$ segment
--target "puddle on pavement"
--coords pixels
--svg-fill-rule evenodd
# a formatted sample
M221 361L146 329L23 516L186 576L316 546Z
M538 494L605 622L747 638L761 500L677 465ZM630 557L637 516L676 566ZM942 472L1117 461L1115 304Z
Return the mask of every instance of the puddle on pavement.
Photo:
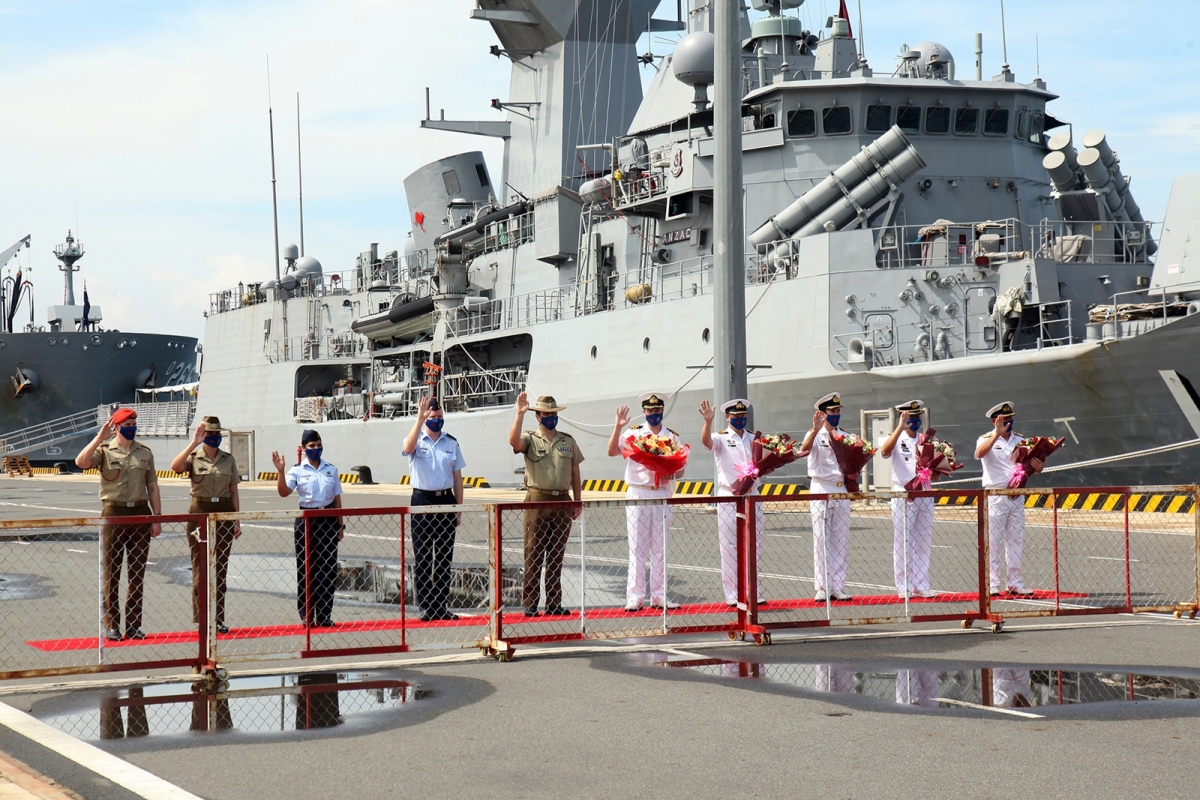
M1200 679L1166 674L1148 674L1111 671L1085 671L1001 666L951 670L923 667L888 668L871 665L741 661L716 658L689 658L659 653L650 654L650 665L722 678L757 681L810 693L858 695L884 702L930 709L983 708L1004 711L1034 713L1056 707L1092 704L1191 700L1200 699Z
M178 683L147 685L97 692L76 693L49 703L43 713L33 712L44 722L78 739L94 741L234 730L246 733L273 733L334 728L355 718L382 712L397 712L408 704L432 696L429 691L407 681L365 673L327 673L233 678L214 692L202 683Z
M0 601L40 599L50 597L53 593L52 587L45 585L47 578L43 576L24 574L0 574Z

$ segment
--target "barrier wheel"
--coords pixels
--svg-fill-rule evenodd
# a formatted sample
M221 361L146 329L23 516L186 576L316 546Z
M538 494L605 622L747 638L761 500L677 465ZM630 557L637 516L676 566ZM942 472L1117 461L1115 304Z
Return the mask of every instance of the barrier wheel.
M769 645L771 642L771 638L769 633L755 633L753 637L754 644L758 646Z
M513 658L513 651L509 650L504 651L499 651L496 655L497 660L502 663L508 663L512 662Z
M1189 619L1195 619L1197 615L1197 610L1193 610L1189 612Z
M738 632L734 631L729 631L728 636L729 640L734 641L738 640ZM1177 614L1178 617L1178 611Z
M969 619L965 619L961 621L961 627L964 629L971 629L973 626L973 620Z
M1182 612L1178 610L1177 610L1173 612L1173 614L1174 618L1179 619L1183 618L1182 617Z
M996 634L1003 632L1003 622L996 622L991 624L991 633Z

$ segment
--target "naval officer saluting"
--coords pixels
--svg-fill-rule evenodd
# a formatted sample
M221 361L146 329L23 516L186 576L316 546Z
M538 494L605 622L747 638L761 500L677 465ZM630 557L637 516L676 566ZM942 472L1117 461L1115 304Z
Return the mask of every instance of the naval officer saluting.
M463 505L463 470L465 462L456 438L443 431L444 414L436 397L426 397L419 400L417 417L403 444L403 453L408 460L410 483L412 487L411 506L448 505ZM448 610L448 599L455 539L455 529L459 522L459 515L447 513L411 514L412 544L415 558L414 575L416 600L421 609L420 620L453 620L459 618Z
M894 575L897 592L900 597L913 596L929 599L937 594L930 590L930 567L933 531L933 497L898 497L890 499L894 532ZM892 491L907 492L906 485L916 477L918 433L921 429L926 408L921 400L910 400L895 407L900 413L899 423L880 449L880 455L891 462L892 470Z
M297 567L297 607L302 621L308 626L327 627L334 625L331 615L334 601L336 571L338 563L338 543L344 536L344 522L339 516L322 516L309 519L308 537L312 552L306 552L305 518L295 518L294 539ZM303 456L300 463L285 471L286 462L278 452L272 452L272 461L277 471L277 490L280 497L288 497L294 490L298 496L301 510L341 508L342 486L337 468L322 458L323 448L319 432L306 428L301 437ZM306 604L310 592L312 604Z
M822 602L829 600L845 601L853 598L844 591L849 552L851 503L846 499L810 501L810 512L814 541L814 568L816 591L815 599ZM831 437L846 435L839 427L841 415L840 397L835 391L816 401L812 427L801 445L802 454L807 454L807 467L811 494L828 494L845 493L844 478L831 445Z

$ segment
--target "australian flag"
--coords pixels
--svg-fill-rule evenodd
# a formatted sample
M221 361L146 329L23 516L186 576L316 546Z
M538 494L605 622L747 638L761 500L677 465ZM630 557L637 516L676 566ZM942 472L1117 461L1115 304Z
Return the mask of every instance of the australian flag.
M87 330L89 326L89 320L88 320L90 309L91 308L85 282L83 289L83 310L81 330Z

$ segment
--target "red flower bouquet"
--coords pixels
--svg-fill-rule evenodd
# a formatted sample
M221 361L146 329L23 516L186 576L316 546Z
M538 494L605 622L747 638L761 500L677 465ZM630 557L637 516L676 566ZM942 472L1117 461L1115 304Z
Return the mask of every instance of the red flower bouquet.
M756 432L752 445L752 463L744 466L739 470L741 475L734 483L731 488L734 494L739 496L747 494L758 479L767 475L785 465L793 462L799 457L800 443L786 434L776 434L764 435L760 432Z
M655 476L654 488L658 488L661 481L670 479L685 468L690 450L690 446L686 445L681 446L669 436L650 434L628 440L621 447L621 454L650 470Z
M1051 437L1028 437L1023 439L1013 453L1013 460L1016 464L1008 485L1010 489L1025 488L1028 478L1035 472L1029 462L1035 459L1045 462L1050 455L1065 444L1065 438L1055 439Z
M831 436L830 443L842 474L847 492L856 493L860 491L857 477L863 468L876 453L876 449L860 436L853 434L846 434L839 437L835 435Z
M930 489L933 481L965 466L956 461L956 454L951 444L935 438L936 430L932 429L919 435L916 449L917 461L915 477L905 484L905 489L911 491L926 491Z

